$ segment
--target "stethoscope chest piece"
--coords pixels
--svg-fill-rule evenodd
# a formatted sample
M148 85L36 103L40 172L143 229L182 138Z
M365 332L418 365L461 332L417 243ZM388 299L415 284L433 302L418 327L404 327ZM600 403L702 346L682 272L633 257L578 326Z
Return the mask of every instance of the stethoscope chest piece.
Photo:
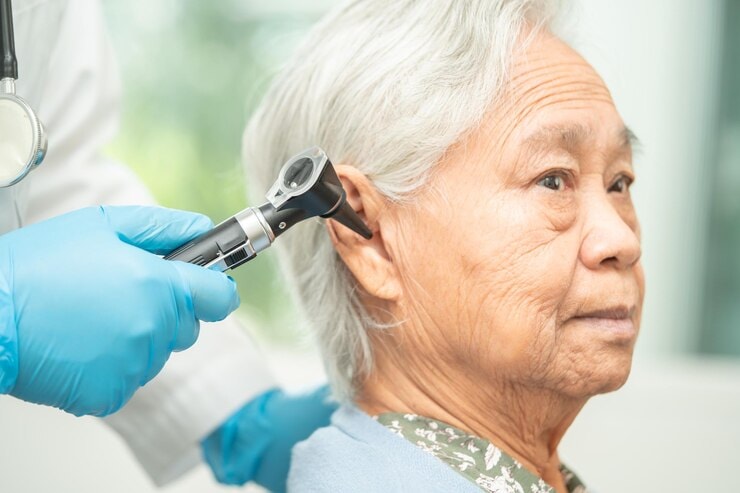
M16 95L15 82L18 77L18 71L14 40L12 8L11 0L0 0L0 188L12 186L22 180L28 173L42 162L47 150L47 140L43 126L34 112L27 102Z
M47 140L43 126L29 105L21 98L15 95L13 79L3 79L0 83L0 187L8 187L17 183L43 161L47 148Z

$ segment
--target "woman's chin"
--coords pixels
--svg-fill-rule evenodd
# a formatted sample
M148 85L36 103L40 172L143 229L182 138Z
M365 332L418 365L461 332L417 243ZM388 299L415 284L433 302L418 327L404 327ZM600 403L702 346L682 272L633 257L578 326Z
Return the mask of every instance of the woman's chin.
M615 391L622 387L627 381L631 371L632 355L630 351L629 354L624 354L616 356L606 357L601 361L589 367L588 372L584 372L583 377L578 381L570 382L570 388L566 393L573 397L591 397L597 395Z

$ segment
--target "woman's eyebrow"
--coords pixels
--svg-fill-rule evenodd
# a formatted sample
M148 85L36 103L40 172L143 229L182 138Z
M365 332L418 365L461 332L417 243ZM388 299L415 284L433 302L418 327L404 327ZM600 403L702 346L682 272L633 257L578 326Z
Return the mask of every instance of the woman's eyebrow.
M625 125L621 133L622 140L621 147L629 149L639 149L641 146L641 141L636 135L629 127Z
M523 144L533 153L541 152L557 148L563 149L569 153L575 155L583 146L585 141L589 140L593 133L591 127L578 123L559 125L550 125L542 127L534 132L524 139ZM625 125L617 134L615 140L615 147L618 147L620 151L627 150L639 145L639 140L632 130Z
M537 130L524 139L524 145L535 152L540 152L554 148L554 147L561 148L573 154L589 136L592 132L586 126L578 123L563 125L550 125L542 127Z

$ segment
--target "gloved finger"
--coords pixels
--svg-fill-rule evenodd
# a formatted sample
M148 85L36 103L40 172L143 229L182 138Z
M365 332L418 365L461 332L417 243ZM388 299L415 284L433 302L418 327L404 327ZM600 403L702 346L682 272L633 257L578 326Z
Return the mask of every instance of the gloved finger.
M156 254L164 255L190 240L208 231L214 227L213 223L207 216L197 213L159 207L137 206L104 206L99 209L122 241Z
M172 265L178 269L190 290L195 317L200 320L210 322L222 320L238 307L240 303L239 295L234 280L222 273L184 262L172 261Z
M153 356L150 359L149 364L140 381L139 386L143 386L157 376L162 370L169 359L172 352L176 352L184 350L192 346L196 341L199 335L200 325L198 320L190 316L190 319L179 325L174 343L170 342L165 349L153 349L150 354Z

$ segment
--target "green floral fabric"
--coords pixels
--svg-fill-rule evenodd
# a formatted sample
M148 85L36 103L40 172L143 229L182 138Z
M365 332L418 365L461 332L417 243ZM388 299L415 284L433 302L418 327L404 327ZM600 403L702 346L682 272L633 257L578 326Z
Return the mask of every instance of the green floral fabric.
M439 421L412 414L385 413L374 418L381 424L444 462L485 491L493 493L552 493L556 491L536 475L523 467L520 463L487 440L470 435L456 428ZM569 493L587 493L587 489L573 472L561 465L561 470Z

